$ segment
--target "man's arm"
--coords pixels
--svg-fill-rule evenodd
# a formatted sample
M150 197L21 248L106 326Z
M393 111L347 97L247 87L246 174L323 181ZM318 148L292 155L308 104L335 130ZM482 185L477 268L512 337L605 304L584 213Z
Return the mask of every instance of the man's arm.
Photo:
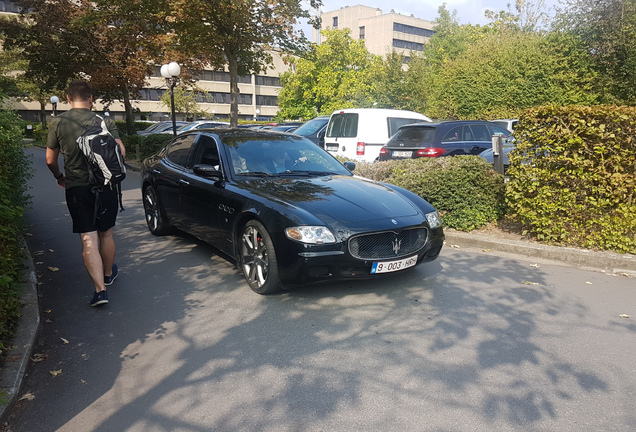
M57 180L58 185L64 188L65 178L64 174L60 170L58 161L60 150L59 148L53 149L47 147L46 152L46 162L47 166Z
M123 157L125 158L126 156L126 150L124 145L121 139L117 138L116 141L119 144L122 156Z

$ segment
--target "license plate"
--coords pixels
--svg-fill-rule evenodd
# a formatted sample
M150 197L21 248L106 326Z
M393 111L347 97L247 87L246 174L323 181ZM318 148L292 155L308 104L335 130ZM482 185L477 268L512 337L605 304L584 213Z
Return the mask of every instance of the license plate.
M412 157L412 151L393 151L393 157L408 158Z
M339 147L339 146L335 145L337 146L329 146L328 144L327 149L327 151L333 151L337 152Z
M371 270L371 274L386 273L393 272L408 268L414 266L417 262L418 255L414 255L414 256L399 260L382 262L377 262L373 263Z

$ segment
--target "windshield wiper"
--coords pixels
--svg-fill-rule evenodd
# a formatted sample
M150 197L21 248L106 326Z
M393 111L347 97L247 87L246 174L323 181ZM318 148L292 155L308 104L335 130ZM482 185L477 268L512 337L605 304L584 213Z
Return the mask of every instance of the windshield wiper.
M295 170L293 171L288 171L282 172L277 175L282 176L325 176L336 175L338 174L333 172L327 171L301 170Z
M238 173L234 175L245 176L266 177L270 177L274 176L270 173L266 172L241 172L243 173Z

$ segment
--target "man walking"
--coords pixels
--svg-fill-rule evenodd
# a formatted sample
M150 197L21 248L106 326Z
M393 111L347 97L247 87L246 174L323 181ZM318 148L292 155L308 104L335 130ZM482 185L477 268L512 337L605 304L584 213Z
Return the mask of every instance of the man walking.
M77 142L88 126L93 124L96 114L91 110L93 105L92 89L86 81L73 81L67 89L67 99L71 106L70 110L52 119L47 139L46 164L54 176L59 186L65 188L66 201L73 224L73 233L80 233L83 249L83 262L95 286L95 292L90 303L91 307L109 303L106 286L112 284L118 274L118 268L114 262L116 249L113 232L118 210L118 193L115 187L111 188L107 186L96 195L89 186L89 174L86 160ZM125 156L125 149L113 120L109 117L104 117L106 125L120 147L122 156ZM60 170L58 158L62 152L64 163L64 173ZM95 219L96 200L99 207Z

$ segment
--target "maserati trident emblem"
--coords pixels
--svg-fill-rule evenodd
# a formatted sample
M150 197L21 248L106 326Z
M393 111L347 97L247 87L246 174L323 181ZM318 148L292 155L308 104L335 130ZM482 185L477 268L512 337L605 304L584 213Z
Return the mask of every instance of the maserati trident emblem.
M397 255L399 253L401 246L401 242L403 242L396 237L392 243L392 248L395 254Z

